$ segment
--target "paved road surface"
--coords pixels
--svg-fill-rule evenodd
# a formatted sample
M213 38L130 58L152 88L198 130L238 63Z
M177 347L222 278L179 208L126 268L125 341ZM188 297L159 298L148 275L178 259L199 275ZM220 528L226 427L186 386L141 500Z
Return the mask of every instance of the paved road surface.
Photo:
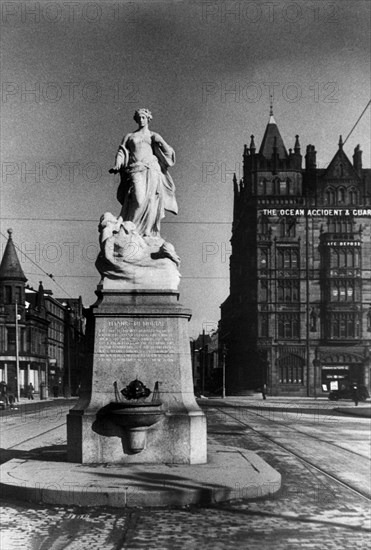
M369 485L370 481L370 419L334 414L335 404L307 399L296 400L274 399L264 402L251 398L201 401L208 418L209 441L238 446L256 451L283 475L283 490L272 498L251 502L240 500L212 507L169 510L163 509L112 510L47 507L15 502L3 503L1 550L120 550L128 549L163 550L223 549L266 550L288 550L369 549L371 545ZM28 457L63 460L65 451L65 433L64 416L69 408L69 404L55 403L55 407L41 408L17 416L3 416L1 423L3 434L1 459Z

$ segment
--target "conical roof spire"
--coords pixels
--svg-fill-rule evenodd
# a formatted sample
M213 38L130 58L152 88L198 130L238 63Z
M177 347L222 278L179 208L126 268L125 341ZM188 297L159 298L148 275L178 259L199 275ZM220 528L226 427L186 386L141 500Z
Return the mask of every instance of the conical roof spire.
M280 158L287 158L287 151L273 115L273 106L271 102L270 111L270 116L259 151L259 154L267 158L271 158L273 151L273 147L277 147L276 151Z
M13 241L12 236L12 229L8 229L9 237L0 266L0 279L23 281L23 282L27 281L19 261Z

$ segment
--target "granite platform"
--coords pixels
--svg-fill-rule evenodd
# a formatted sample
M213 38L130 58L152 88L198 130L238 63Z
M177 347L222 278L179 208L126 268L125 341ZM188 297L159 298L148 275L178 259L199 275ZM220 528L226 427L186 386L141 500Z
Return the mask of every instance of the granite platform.
M83 506L93 507L102 506L110 506L118 508L135 507L147 507L182 506L200 504L210 504L235 499L256 499L276 493L281 488L281 475L264 461L257 453L240 448L227 446L210 445L208 449L208 463L198 465L154 464L133 464L129 465L105 464L74 464L67 462L13 459L0 466L1 481L0 486L3 497L10 497L44 504Z

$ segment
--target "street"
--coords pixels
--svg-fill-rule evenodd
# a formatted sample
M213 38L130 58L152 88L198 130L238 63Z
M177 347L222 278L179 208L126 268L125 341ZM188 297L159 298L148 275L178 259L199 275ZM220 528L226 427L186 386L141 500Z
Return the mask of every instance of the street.
M234 446L254 451L282 474L282 490L270 498L245 501L242 490L239 500L206 507L191 507L175 509L139 509L65 508L12 501L3 502L1 550L52 550L191 549L242 549L295 550L302 548L317 550L358 548L362 550L370 547L370 418L335 411L339 407L352 409L350 401L333 403L321 398L269 398L264 402L258 395L253 397L198 400L208 418L208 442ZM59 400L44 406L34 402L30 408L1 415L2 446L1 462L16 458L33 458L49 460L65 460L66 444L65 416L73 401ZM368 403L360 405L359 409L368 407Z

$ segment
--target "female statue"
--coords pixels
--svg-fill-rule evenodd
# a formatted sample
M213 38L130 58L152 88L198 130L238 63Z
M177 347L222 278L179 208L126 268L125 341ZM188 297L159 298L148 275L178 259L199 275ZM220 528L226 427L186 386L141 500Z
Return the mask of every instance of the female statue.
M143 108L137 110L134 115L134 120L138 123L138 128L135 132L127 134L123 139L115 159L115 165L111 172L120 172L121 180L116 197L123 206L120 215L124 222L129 221L135 224L137 232L143 237L160 237L160 221L165 215L165 210L170 211L177 215L178 209L175 194L175 187L172 179L168 172L168 167L175 164L175 152L164 140L160 135L149 130L148 123L153 118L149 110Z

